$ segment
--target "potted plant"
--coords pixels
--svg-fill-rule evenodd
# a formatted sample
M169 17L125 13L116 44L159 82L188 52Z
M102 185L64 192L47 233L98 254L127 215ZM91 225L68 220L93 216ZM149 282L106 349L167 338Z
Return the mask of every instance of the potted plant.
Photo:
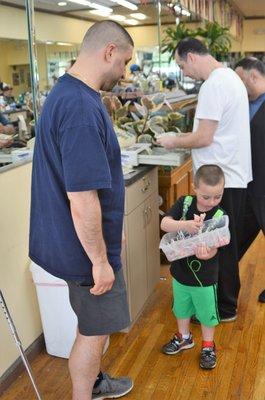
M229 32L229 28L222 26L216 22L206 22L204 27L199 27L196 32L196 36L203 39L204 42L208 48L212 56L214 56L218 61L222 61L226 59L228 55L231 48L231 36Z
M162 42L162 53L166 52L170 53L169 62L174 58L174 55L176 47L180 40L181 40L188 37L194 37L196 36L196 32L195 30L191 30L187 28L184 22L180 22L180 23L173 28L174 27L168 27L165 31L165 37Z

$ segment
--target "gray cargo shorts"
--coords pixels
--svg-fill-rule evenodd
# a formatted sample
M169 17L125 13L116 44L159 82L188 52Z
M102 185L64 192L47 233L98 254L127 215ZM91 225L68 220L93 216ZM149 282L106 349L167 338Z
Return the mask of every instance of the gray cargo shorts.
M78 328L81 335L88 336L108 335L110 334L122 330L130 325L130 320L125 283L122 269L115 272L115 280L111 290L101 295L94 295L90 293L90 288L93 286L84 286L80 285L80 282L71 281L67 281L69 289L69 295L70 303L78 319Z

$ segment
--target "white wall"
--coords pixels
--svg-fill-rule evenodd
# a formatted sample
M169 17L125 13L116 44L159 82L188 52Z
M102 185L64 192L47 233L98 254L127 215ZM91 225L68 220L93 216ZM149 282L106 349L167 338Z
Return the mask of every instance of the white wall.
M34 285L29 271L28 244L29 218L30 196L31 162L5 172L0 173L0 225L1 229L0 252L1 256L0 261L0 287L5 297L6 301L24 348L26 348L41 334L42 330ZM0 376L6 371L19 356L19 352L11 335L8 326L0 307Z

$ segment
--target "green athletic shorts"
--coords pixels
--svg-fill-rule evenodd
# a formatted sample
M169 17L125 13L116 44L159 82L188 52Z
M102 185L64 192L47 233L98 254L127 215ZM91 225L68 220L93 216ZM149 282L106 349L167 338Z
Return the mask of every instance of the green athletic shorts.
M188 319L194 314L202 324L207 327L215 326L219 324L220 320L217 305L217 284L212 285L204 287L198 286L191 286L183 285L173 278L173 305L172 310L176 317L180 319Z

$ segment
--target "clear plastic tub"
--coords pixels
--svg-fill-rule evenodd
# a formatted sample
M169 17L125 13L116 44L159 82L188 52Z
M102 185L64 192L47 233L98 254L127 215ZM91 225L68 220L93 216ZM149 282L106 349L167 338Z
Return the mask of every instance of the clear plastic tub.
M190 256L195 254L197 246L203 244L209 247L220 247L225 245L230 242L230 234L228 226L229 224L229 219L227 215L225 215L220 218L215 218L205 221L199 233L194 235L186 234L188 233L180 232L166 233L162 238L159 246L165 254L169 262L171 262L175 260Z

